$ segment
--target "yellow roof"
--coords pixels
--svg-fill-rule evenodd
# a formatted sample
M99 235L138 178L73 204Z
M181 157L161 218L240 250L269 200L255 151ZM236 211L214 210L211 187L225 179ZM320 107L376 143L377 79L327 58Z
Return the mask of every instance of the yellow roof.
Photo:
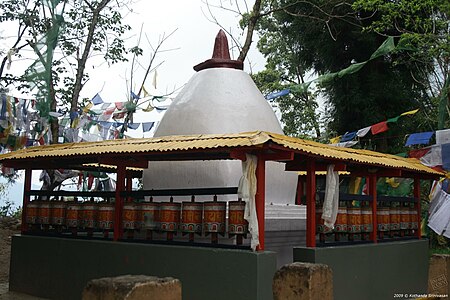
M397 168L412 171L438 175L443 174L421 164L417 159L411 159L365 150L336 147L316 142L263 131L234 134L209 134L182 136L169 136L152 138L138 139L109 140L97 142L67 143L32 147L0 155L0 163L43 158L80 158L88 156L101 156L123 154L146 154L166 152L179 152L195 150L227 149L247 147L261 147L268 144L276 144L287 150L292 150L310 156L320 157L324 159L337 160L391 168Z

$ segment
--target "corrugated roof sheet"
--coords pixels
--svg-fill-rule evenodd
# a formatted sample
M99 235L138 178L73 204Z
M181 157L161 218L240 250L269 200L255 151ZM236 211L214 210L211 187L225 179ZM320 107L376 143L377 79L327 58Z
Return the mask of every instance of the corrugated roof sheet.
M0 155L0 162L5 161L58 157L67 157L108 154L133 154L157 152L166 152L213 149L218 148L233 148L251 146L261 146L266 143L271 142L292 150L296 150L305 154L329 159L346 161L392 168L398 168L432 174L442 174L423 165L417 160L365 150L335 147L315 142L263 131L257 131L235 134L212 134L181 136L171 136L141 139L108 140L97 142L69 143L32 147Z

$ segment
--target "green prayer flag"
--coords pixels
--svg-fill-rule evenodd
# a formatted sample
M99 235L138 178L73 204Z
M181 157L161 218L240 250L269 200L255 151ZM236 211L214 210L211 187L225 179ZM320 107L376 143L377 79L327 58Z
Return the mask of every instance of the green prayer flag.
M379 57L387 54L394 50L395 48L394 38L392 37L388 37L383 43L371 56L369 60L371 60L375 59Z
M387 123L396 123L401 116L396 116L398 117L391 118L387 120Z

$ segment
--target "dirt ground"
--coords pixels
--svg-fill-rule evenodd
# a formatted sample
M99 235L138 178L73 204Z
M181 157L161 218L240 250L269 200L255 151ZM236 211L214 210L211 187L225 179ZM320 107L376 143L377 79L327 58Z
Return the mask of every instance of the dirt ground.
M10 254L11 246L11 235L18 233L20 231L16 230L6 229L0 228L0 283L7 283L9 279Z

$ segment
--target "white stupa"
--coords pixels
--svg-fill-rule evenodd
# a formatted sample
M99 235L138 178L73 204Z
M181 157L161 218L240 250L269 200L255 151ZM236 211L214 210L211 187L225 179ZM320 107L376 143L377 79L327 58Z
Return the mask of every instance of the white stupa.
M194 67L197 72L178 95L168 109L155 132L154 137L177 135L236 133L261 130L278 133L282 133L282 128L272 109L248 74L243 72L243 62L230 59L226 34L221 30L217 35L212 58ZM165 189L188 188L221 187L236 187L242 174L241 161L217 161L189 162L149 162L149 167L144 172L143 181L144 189ZM284 164L273 162L267 162L266 169L266 204L275 203L294 203L297 178L296 173L284 172Z

